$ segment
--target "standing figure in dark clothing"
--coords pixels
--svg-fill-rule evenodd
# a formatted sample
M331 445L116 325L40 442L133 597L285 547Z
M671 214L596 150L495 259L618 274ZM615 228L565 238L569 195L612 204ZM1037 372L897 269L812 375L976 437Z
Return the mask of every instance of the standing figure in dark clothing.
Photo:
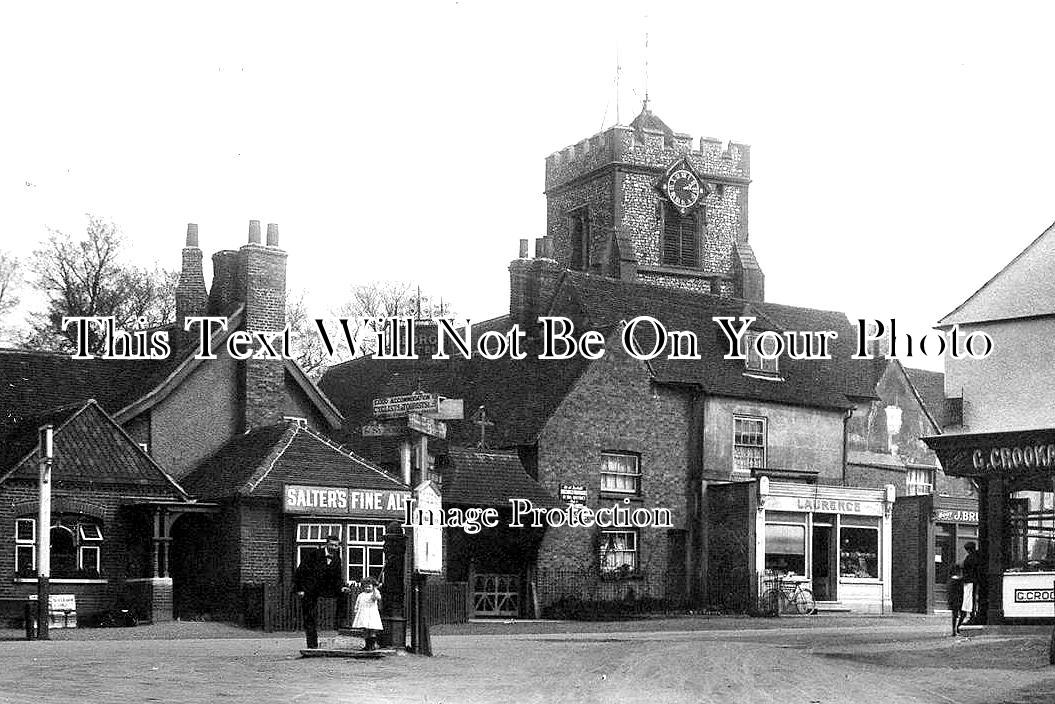
M963 579L963 597L961 611L971 614L969 623L974 623L977 615L978 591L981 587L983 574L981 558L977 551L977 545L973 542L968 542L963 546L967 553L962 565Z
M967 615L963 610L963 602L964 584L962 571L959 566L955 565L952 568L949 580L947 584L947 595L948 605L952 615L952 635L959 635L959 629Z
M337 618L338 628L345 628L347 607L345 595L350 591L345 580L344 566L340 554L340 542L337 536L329 535L324 547L307 552L294 574L294 589L302 601L302 609L307 646L310 650L318 647L318 631L317 616L318 598L323 597L337 598Z

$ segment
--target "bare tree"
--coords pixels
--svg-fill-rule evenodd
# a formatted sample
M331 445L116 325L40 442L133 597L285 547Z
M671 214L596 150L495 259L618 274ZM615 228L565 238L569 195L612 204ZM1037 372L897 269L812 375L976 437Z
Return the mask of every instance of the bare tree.
M4 328L3 323L4 317L16 307L20 300L16 294L21 282L21 270L20 261L8 252L0 250L0 333Z
M48 297L47 308L36 315L29 334L22 342L27 346L50 349L69 350L74 342L73 327L64 332L61 328L62 318L72 316L112 316L118 329L129 330L157 327L174 321L174 293L179 273L158 268L148 269L128 264L121 259L126 240L114 224L89 214L85 235L79 239L53 228L46 242L33 253L28 266L34 274L33 285ZM100 350L103 341L101 332L92 328L90 332L90 346L93 351Z
M328 367L355 357L372 354L376 347L373 321L396 317L408 317L423 319L452 315L448 305L438 298L421 292L419 287L407 281L375 281L351 287L348 299L327 315L326 325L333 349L332 353L326 348L315 320L320 317L309 315L305 302L304 292L290 295L287 304L287 321L291 335L291 345L298 363L314 379L319 379ZM344 321L355 347L354 355L345 342L345 332L338 321Z

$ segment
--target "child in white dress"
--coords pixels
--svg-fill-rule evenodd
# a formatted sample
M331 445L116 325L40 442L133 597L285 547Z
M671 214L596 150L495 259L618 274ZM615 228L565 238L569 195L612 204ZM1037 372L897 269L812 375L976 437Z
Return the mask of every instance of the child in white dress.
M378 633L384 629L379 612L379 604L381 600L381 595L376 582L373 578L367 578L362 582L361 591L356 600L353 628L362 629L365 640L364 650L370 651L375 649Z

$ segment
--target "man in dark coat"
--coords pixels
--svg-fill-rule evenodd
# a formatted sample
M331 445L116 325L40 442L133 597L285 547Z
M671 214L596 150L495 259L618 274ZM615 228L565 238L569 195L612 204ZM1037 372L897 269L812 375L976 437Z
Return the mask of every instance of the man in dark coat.
M323 597L332 597L337 599L337 621L339 629L345 627L347 616L347 604L345 596L349 591L345 581L345 570L340 553L340 542L337 536L329 535L324 547L307 552L294 574L294 589L298 596L302 598L302 611L308 649L318 648L318 631L317 616L318 598Z

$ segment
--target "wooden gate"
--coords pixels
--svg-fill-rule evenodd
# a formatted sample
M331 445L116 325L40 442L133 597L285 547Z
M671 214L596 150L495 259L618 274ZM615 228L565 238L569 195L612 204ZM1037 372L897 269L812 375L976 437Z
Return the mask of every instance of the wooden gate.
M502 574L474 574L473 593L474 617L519 617L520 589L520 575Z

